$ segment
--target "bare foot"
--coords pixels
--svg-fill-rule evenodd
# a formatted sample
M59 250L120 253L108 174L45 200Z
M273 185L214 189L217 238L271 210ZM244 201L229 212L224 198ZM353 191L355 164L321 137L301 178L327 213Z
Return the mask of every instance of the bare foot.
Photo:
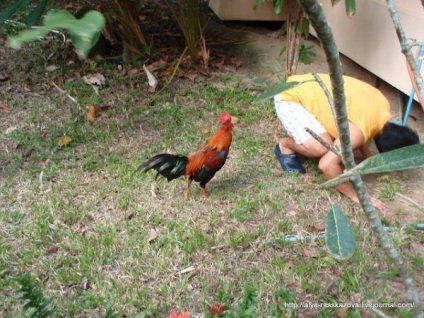
M387 207L385 203L378 199L373 197L371 197L371 200L375 208L381 211L385 209Z

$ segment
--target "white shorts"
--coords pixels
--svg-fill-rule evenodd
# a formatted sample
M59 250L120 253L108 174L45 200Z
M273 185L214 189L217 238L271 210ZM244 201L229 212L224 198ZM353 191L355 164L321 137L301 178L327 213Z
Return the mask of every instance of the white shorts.
M274 98L275 107L277 115L288 134L290 134L297 144L303 144L307 140L312 137L305 129L306 126L308 128L317 134L325 133L326 131L320 122L307 110L303 106L299 104L294 102L286 101L281 100L279 95L276 95Z

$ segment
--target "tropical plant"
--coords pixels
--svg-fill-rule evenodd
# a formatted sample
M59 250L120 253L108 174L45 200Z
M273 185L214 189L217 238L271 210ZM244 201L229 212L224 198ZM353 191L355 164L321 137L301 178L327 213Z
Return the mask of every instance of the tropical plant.
M300 62L305 64L309 62L309 57L316 56L311 46L307 47L303 44L301 44L301 37L307 38L309 35L309 31L310 23L308 18L305 14L298 0L268 0L272 2L274 8L274 12L278 15L285 14L285 21L284 26L286 33L286 47L281 51L286 53L286 75L289 76L295 74L297 70L298 64ZM356 7L355 0L345 0L346 12L347 16L351 16L355 13ZM342 0L331 0L333 5L336 4ZM267 0L257 0L257 3L263 3Z
M152 41L149 38L141 20L138 8L136 2L129 0L101 0L97 6L107 19L107 24L108 34L110 42L115 42L115 34L119 37L122 43L124 53L123 56L124 61L135 60L140 56L147 58L151 52ZM43 35L50 31L58 29L64 29L70 32L74 44L81 58L85 58L90 50L97 42L105 25L104 19L100 13L93 14L89 7L85 7L75 13L76 22L72 18L72 14L63 10L60 14L48 12L42 27L36 31L32 30L18 35L18 37L10 39L13 47L19 48L21 44L26 41L31 41L36 37ZM25 22L27 28L31 28L40 21L47 8L48 0L41 0L34 9L31 9L34 0L20 0L7 7L0 15L0 26L15 14L26 9L30 8L30 12L27 16ZM83 16L89 12L87 17ZM89 28L87 23L91 23ZM84 48L79 47L83 44Z
M91 48L97 43L105 23L105 19L101 13L93 10L88 12L80 19L76 19L72 14L65 10L50 10L46 15L43 21L43 26L22 31L18 35L9 37L8 42L9 46L13 48L18 49L26 42L35 40L45 35L53 30L64 29L69 32L73 43L80 58L86 58Z
M274 302L271 306L272 313L272 317L293 317L294 315L296 300L297 293L287 290L286 286L283 284L279 290L273 293Z
M201 12L201 0L179 0L177 1L169 1L170 8L171 8L180 28L183 33L188 51L189 54L193 62L197 62L200 56L202 56L206 67L209 59L209 52L206 47L206 43L204 33L205 27L206 25L205 20ZM201 54L199 56L199 50Z
M34 0L19 0L11 5L3 11L0 15L0 27L6 20L11 18L14 14L25 8L30 6ZM47 0L43 0L33 9L32 9L26 18L26 26L29 28L36 24L40 20L42 15L45 11L47 7Z
M304 16L303 11L297 0L272 0L274 11L277 15L285 14L285 21L284 25L286 33L286 47L281 51L286 53L286 76L295 75L299 61L304 62L306 56L303 55L301 60L299 60L299 54L301 47L300 38L309 36L309 20ZM264 3L266 0L257 0L257 3Z
M140 18L140 11L136 3L131 0L101 0L101 10L107 17L108 25L111 29L112 33L117 33L121 40L124 52L123 57L124 61L132 60L134 62L139 57L148 58L151 53L153 42L150 38ZM110 23L115 19L117 23Z
M316 55L313 49L314 48L312 45L308 46L306 46L303 44L302 43L299 50L298 59L300 63L306 64L310 63L310 57L315 57Z
M50 306L52 299L46 298L44 297L43 292L36 283L34 278L29 274L23 274L13 278L21 287L20 289L16 290L16 293L22 293L22 296L18 299L26 301L26 303L23 308L24 311L31 310L30 318L46 318L53 315L55 309Z

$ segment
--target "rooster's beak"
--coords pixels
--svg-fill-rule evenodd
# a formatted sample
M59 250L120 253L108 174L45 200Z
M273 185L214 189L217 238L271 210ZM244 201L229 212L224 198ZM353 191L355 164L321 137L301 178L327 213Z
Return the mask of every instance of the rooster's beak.
M234 116L231 116L231 122L235 124L236 123L240 120L236 117Z

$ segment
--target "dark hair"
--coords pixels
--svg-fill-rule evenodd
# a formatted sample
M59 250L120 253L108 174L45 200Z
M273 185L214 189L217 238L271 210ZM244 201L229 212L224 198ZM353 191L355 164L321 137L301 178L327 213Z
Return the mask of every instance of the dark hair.
M380 134L377 135L374 139L377 148L380 153L419 143L419 136L415 131L410 128L406 126L402 126L389 122L384 127Z

